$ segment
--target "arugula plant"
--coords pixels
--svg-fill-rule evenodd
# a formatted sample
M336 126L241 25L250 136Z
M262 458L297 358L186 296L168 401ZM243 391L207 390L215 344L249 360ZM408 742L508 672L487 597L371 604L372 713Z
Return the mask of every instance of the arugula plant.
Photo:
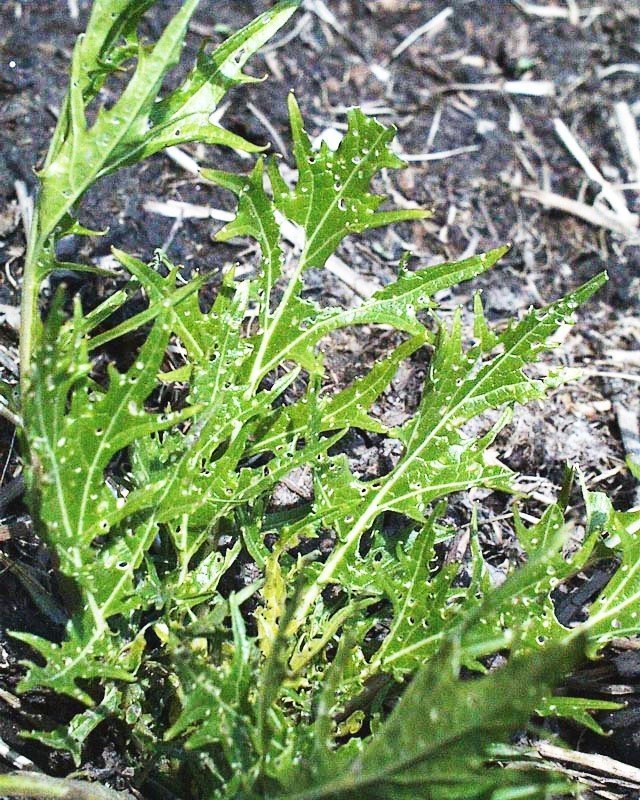
M56 243L67 234L90 235L75 216L85 191L103 176L179 142L202 141L254 152L261 150L209 121L228 88L252 80L241 72L246 60L287 22L299 3L285 0L210 53L205 48L181 86L162 95L163 78L176 63L197 0L187 0L153 46L138 39L138 26L155 0L95 0L88 28L74 49L69 89L44 167L25 266L20 397L8 397L14 419L19 417L30 510L53 558L67 618L63 634L50 640L25 632L13 633L34 651L21 684L23 692L48 690L80 704L70 724L27 735L70 753L79 766L87 738L111 720L127 733L129 757L146 792L187 798L548 798L574 789L522 750L508 751L519 769L497 768L495 755L532 716L565 715L597 728L589 713L602 703L551 695L555 685L586 655L595 657L610 639L638 631L640 513L617 513L603 496L586 493L588 516L585 536L575 539L561 503L551 506L533 527L514 522L525 561L500 587L493 586L473 525L467 570L442 558L442 546L456 533L442 522L448 496L478 486L511 493L516 475L487 454L515 405L543 398L563 377L533 378L527 370L552 343L552 336L604 282L602 274L566 297L497 331L488 324L476 296L473 330L466 330L460 310L448 319L437 309L436 293L492 268L506 248L457 262L408 271L355 308L321 307L304 296L305 271L322 268L346 236L426 216L421 210L382 210L386 198L372 193L371 183L380 171L404 166L392 147L395 131L353 109L338 150L312 146L293 94L288 99L297 178L287 184L275 159L258 158L248 176L203 169L203 178L237 195L237 214L216 237L253 239L262 255L251 277L225 275L211 310L201 308L199 275L185 282L161 252L150 265L115 250L131 280L88 313L75 297L71 310L58 293L43 324L37 310L42 281L56 269L94 269L56 260ZM334 330L384 324L403 334L401 345L340 391L328 391L320 342ZM582 624L569 628L558 621L552 597L557 588L603 556L619 560L619 569ZM418 410L406 423L390 429L372 410L402 363L419 350L429 353L429 366ZM396 440L402 453L388 473L372 481L355 476L340 443L354 427ZM147 335L127 370L96 371L95 352L136 329ZM0 792L64 797L65 786L40 776L0 776ZM274 492L294 469L307 470L313 491L292 509L274 506ZM101 87L112 72L131 72L120 98L108 109L99 106ZM283 222L300 227L305 246L289 253L280 236ZM116 325L109 322L140 291L148 305ZM167 370L165 356L169 343L179 343L184 363ZM391 534L385 523L391 513L406 521L403 534ZM486 659L498 653L508 657L507 667L488 672ZM482 434L470 433L469 424L493 412Z

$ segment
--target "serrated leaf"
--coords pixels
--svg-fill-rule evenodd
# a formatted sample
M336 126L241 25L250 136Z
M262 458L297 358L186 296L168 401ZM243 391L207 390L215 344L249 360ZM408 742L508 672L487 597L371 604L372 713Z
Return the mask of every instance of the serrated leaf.
M58 691L65 692L89 702L91 698L74 683L78 677L90 675L130 679L130 674L119 657L124 644L110 641L107 619L137 605L142 599L136 592L134 576L157 532L153 518L138 524L132 517L154 501L157 486L130 495L105 481L105 470L118 453L139 438L171 427L198 410L191 406L179 412L161 414L145 411L144 404L157 383L156 376L171 332L161 312L131 368L125 374L110 368L107 388L103 391L89 379L91 367L78 304L73 320L63 323L59 306L53 310L45 327L44 355L34 371L31 388L22 405L30 423L26 434L33 460L27 479L41 534L57 558L60 572L66 580L68 606L77 613L69 623L66 642L60 647L31 636L28 641L46 657L60 658L66 666L55 674L34 666L22 686L55 684ZM96 537L110 533L114 516L119 520L131 519L121 536L96 549L94 545Z
M383 670L400 677L413 672L439 651L445 631L450 626L452 616L458 620L461 610L455 601L457 596L467 594L465 590L453 587L453 581L458 571L458 564L448 565L441 569L434 570L436 532L435 525L437 511L422 529L416 532L405 545L397 545L395 563L387 561L377 576L377 581L392 604L392 620L387 635L367 666L363 680Z
M41 658L29 665L20 690L49 689L91 706L63 730L35 736L80 758L84 740L104 717L114 715L132 738L135 763L162 765L156 779L175 796L310 798L356 796L453 798L538 796L567 789L552 776L493 768L492 755L536 708L543 711L552 685L574 664L586 629L592 653L611 638L611 629L631 633L636 592L636 516L624 517L592 497L586 538L569 553L563 501L530 527L515 516L515 531L526 562L499 587L492 583L473 520L465 571L437 545L455 533L439 520L448 496L477 486L511 492L513 475L491 452L497 435L511 417L513 405L541 399L562 377L534 378L528 370L559 328L605 279L600 277L543 310L531 310L500 333L492 329L476 297L473 330L466 330L461 310L441 320L434 295L493 266L506 248L412 272L403 257L399 279L354 308L322 307L305 296L305 271L322 267L348 235L426 216L422 210L387 209L371 187L379 171L403 166L392 146L395 130L351 110L340 147L313 149L294 98L289 103L297 176L287 184L275 160L259 160L247 177L208 169L203 176L238 196L237 214L216 238L248 237L257 243L261 258L243 280L225 270L212 307L204 310L199 276L187 281L160 251L149 265L116 250L132 279L88 315L78 304L67 321L59 299L42 331L38 324L38 286L44 274L59 267L55 243L66 234L89 234L69 213L98 178L180 141L216 142L251 151L260 149L214 125L209 117L229 88L255 80L241 72L248 58L287 21L300 3L282 1L211 53L204 48L186 79L160 98L163 81L178 58L197 0L186 0L155 44L141 42L137 28L153 0L96 0L87 33L74 50L70 89L44 169L26 265L24 309L32 324L23 340L23 398L29 506L56 560L57 578L69 618L60 643L18 632ZM325 368L321 341L340 327L390 325L401 343L350 385L335 391ZM556 618L552 592L603 552L596 544L607 530L609 551L624 562L587 624L568 630ZM415 416L395 428L385 425L376 407L401 363L418 351L429 367ZM373 481L354 473L340 440L352 429L390 439L390 462ZM124 335L144 331L144 340L123 373L89 356ZM99 89L115 70L130 73L123 92L110 108L99 107ZM506 669L461 681L460 666L487 673L485 655L509 654ZM301 252L286 250L292 226L301 228ZM147 306L128 317L126 303L138 292ZM282 483L300 497L283 507L277 496ZM418 675L398 703L399 684ZM391 519L401 531L396 537L387 529ZM303 474L304 490L290 482ZM126 321L108 323L117 311Z
M290 191L283 185L274 162L270 170L277 208L289 219L302 227L305 233L305 248L302 256L303 268L322 267L328 258L347 235L405 220L421 219L428 215L425 211L418 209L376 213L384 198L369 193L369 186L374 175L383 168L397 169L405 164L388 146L395 136L395 128L386 128L357 109L350 110L348 117L348 130L336 152L331 151L324 142L319 151L314 151L304 125L295 97L292 93L289 98L289 108L295 155L299 176L295 189Z
M34 739L51 748L70 752L76 766L80 766L82 759L83 745L88 736L107 719L116 715L122 700L120 692L113 685L108 687L102 700L96 708L89 709L73 717L68 725L48 732L42 731L24 732L20 733L23 738Z
M593 657L613 638L636 634L639 628L638 604L640 600L640 517L640 510L622 512L614 510L610 500L600 493L586 492L590 530L606 532L605 546L622 559L615 573L592 605L587 621L584 625L589 637L588 654Z
M613 711L623 709L624 705L619 703L588 698L560 696L544 697L537 706L535 710L536 715L543 717L559 717L571 720L600 735L606 735L606 732L592 715L600 711Z
M257 760L251 737L252 730L255 725L249 695L258 652L247 636L244 623L235 598L231 598L231 613L233 628L232 654L222 665L200 663L187 653L177 652L177 668L181 683L181 708L179 716L165 734L165 740L170 741L186 733L186 747L191 750L216 744L221 747L227 761L234 769L227 787L236 792L247 791L257 776Z
M427 504L474 485L483 485L509 491L512 480L508 469L485 462L485 452L509 416L503 416L489 433L480 438L465 438L462 425L480 414L508 403L519 402L542 397L546 389L545 382L530 379L522 370L533 359L562 322L570 317L579 301L588 298L603 281L598 277L565 299L541 311L531 311L520 323L502 335L503 352L485 363L477 351L464 352L460 319L455 317L451 328L441 327L429 378L417 414L396 434L404 446L404 452L396 467L382 479L366 483L353 480L346 483L343 474L336 479L328 472L323 492L327 499L319 509L319 518L325 513L324 524L337 527L339 541L318 575L316 584L309 587L295 616L300 623L318 598L322 587L331 582L340 566L357 549L359 541L383 511L396 511L418 521L423 520ZM352 497L344 498L346 484Z
M233 36L209 56L202 50L195 67L179 87L156 103L164 78L179 58L189 22L200 0L186 0L152 48L139 46L136 30L143 14L156 3L149 0L140 3L129 0L118 0L114 3L101 0L94 5L86 33L79 38L73 56L69 90L46 162L40 175L41 193L37 223L37 251L49 246L51 238L91 184L101 177L145 158L167 147L195 140L256 152L260 148L210 122L209 118L230 87L246 80L241 71L248 59L287 22L300 3L295 0L285 0ZM110 109L101 108L93 124L87 122L86 108L108 75L132 57L138 58L135 70L122 94ZM34 256L41 278L52 267L34 249ZM66 225L63 234L79 231Z

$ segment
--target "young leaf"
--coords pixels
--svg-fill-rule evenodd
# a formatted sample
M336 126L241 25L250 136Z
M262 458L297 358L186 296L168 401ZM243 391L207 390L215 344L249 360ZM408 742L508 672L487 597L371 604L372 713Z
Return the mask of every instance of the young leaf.
M230 87L248 80L241 71L248 58L284 25L299 5L299 0L284 0L232 37L209 57L203 50L195 67L184 83L162 100L157 101L166 75L178 61L189 23L199 4L199 0L186 0L153 47L144 47L138 42L137 28L143 14L155 4L155 0L98 0L92 11L86 33L78 38L73 55L69 88L43 168L39 174L40 191L30 233L26 258L22 305L23 333L21 337L22 390L27 390L32 357L41 333L37 311L37 302L42 279L58 267L55 255L56 243L61 237L74 233L87 234L71 215L90 186L104 176L170 146L196 140L255 152L260 148L210 122L209 117ZM91 124L86 110L107 76L134 55L137 59L135 70L121 95L111 108L100 108Z
M591 714L600 711L613 711L623 709L624 705L619 703L579 697L552 696L543 698L536 708L535 712L538 716L547 717L551 716L569 719L601 735L606 735L606 732Z
M275 162L271 162L270 174L277 208L287 218L301 226L305 233L305 248L302 258L303 268L322 267L328 258L347 235L402 221L424 218L428 214L421 209L377 212L384 198L369 193L369 186L374 175L383 168L397 169L405 164L390 148L390 143L395 136L395 128L386 128L357 109L350 110L347 121L348 131L335 153L324 143L318 152L313 150L310 140L304 129L304 123L293 93L289 98L289 109L296 161L299 173L297 185L291 192L279 176Z
M327 472L323 488L324 499L317 502L319 518L323 524L336 526L339 541L312 585L304 595L295 618L300 623L319 597L323 587L334 580L343 562L355 552L361 539L383 511L400 512L414 520L424 521L427 504L474 485L483 485L510 491L512 474L506 468L485 462L485 451L509 417L503 416L492 430L481 439L466 438L463 433L464 424L482 413L505 404L540 398L552 382L533 380L524 373L523 368L534 359L562 322L570 318L577 304L591 296L602 283L603 278L598 277L564 299L541 311L531 311L520 323L501 336L503 352L484 363L479 351L463 352L460 318L455 316L451 329L441 327L428 382L417 415L396 433L405 448L396 468L383 478L366 484L353 479L347 483L339 471Z
M593 604L585 626L589 639L588 654L593 657L613 638L635 634L639 628L638 603L640 599L640 540L637 535L640 530L640 510L622 512L614 510L610 500L601 493L586 492L589 530L606 532L605 545L622 560L614 575Z

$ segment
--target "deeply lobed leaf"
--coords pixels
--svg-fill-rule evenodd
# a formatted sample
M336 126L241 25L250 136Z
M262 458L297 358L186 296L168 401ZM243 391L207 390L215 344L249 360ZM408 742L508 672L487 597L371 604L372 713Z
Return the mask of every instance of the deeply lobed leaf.
M227 271L211 310L201 309L198 276L187 283L160 252L150 266L118 250L116 256L132 280L89 314L77 304L67 320L58 301L40 333L23 403L30 508L55 559L68 620L60 643L18 632L39 655L22 681L22 690L51 689L88 705L65 729L34 735L50 746L67 749L79 763L85 738L107 719L118 718L173 793L196 797L370 797L480 798L544 797L569 791L553 774L491 767L492 753L535 712L569 716L597 729L587 711L604 706L549 694L584 651L594 657L613 636L637 632L638 514L616 512L600 495L587 495L590 516L585 537L569 552L564 508L552 504L538 523L527 528L516 515L514 530L526 560L501 586L493 586L473 523L465 570L441 554L441 544L455 533L440 521L449 496L476 487L512 492L514 475L489 452L516 405L542 398L562 377L533 378L530 369L572 315L604 282L602 275L545 309L531 310L500 332L488 324L477 295L471 331L459 309L446 321L433 300L437 293L494 266L505 247L458 262L408 271L355 308L321 307L304 296L305 272L323 266L346 238L390 223L422 220L423 210L389 210L371 187L379 171L403 166L392 146L395 130L352 110L341 146L313 148L294 96L288 99L297 175L289 184L276 161L259 159L247 177L208 169L203 176L238 196L237 217L217 234L219 241L248 236L261 251L255 274L241 281ZM69 95L44 169L32 245L38 281L56 267L55 244L66 233L87 233L69 215L88 187L102 176L175 143L194 140L260 150L210 123L210 115L230 87L252 80L241 72L248 58L287 21L299 3L284 0L210 54L203 50L184 83L160 99L162 80L177 59L197 0L186 0L155 46L142 45L136 31L152 0L96 0L85 37L76 46ZM388 325L398 332L396 349L340 391L330 392L320 342L340 327ZM602 555L604 545L622 564L582 625L569 628L557 619L552 592ZM374 409L402 363L413 356L429 361L418 409L411 418L391 429ZM393 439L397 455L385 474L367 481L350 466L342 440L351 429ZM101 374L91 354L140 328L147 334L129 369ZM88 108L108 76L136 58L136 66L119 100L89 123ZM110 328L108 320L140 289L148 300L146 309ZM299 502L284 508L274 501L293 474L306 476ZM486 656L509 655L505 669L463 680L461 667L486 673ZM281 232L297 225L303 242L299 252L288 252ZM390 533L388 519L401 519L401 534Z

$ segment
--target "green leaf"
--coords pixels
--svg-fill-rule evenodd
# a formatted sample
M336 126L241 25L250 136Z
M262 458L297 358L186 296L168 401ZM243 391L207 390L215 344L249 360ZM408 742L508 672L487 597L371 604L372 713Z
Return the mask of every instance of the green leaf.
M638 605L640 595L640 510L622 512L614 510L610 500L600 493L586 492L589 529L605 532L604 543L614 557L620 557L620 564L609 582L592 605L585 627L589 637L589 655L595 657L610 639L636 634L639 628Z
M460 316L456 316L450 328L441 325L428 380L417 415L394 434L402 441L404 451L396 467L383 478L368 483L346 478L342 470L327 471L322 490L324 496L316 501L319 523L336 528L339 542L304 595L296 615L297 622L301 623L327 584L335 580L343 563L353 556L364 534L369 531L381 513L388 511L398 512L422 522L429 503L478 484L508 491L511 487L511 472L504 467L486 462L485 452L509 418L504 414L488 433L478 438L465 438L463 425L488 410L543 397L548 387L554 385L554 379L532 380L523 370L546 345L547 340L574 311L577 303L586 300L602 284L600 276L566 298L541 311L532 311L517 325L506 331L501 338L502 352L486 362L479 350L463 351Z
M131 0L100 0L93 8L86 33L78 39L74 52L69 90L45 165L40 175L41 196L36 217L39 248L47 246L51 238L78 231L68 215L90 186L103 176L141 160L167 147L195 140L255 152L260 148L210 122L209 118L230 87L250 80L242 74L242 68L251 56L285 24L300 4L295 0L285 0L234 35L209 56L203 49L194 68L180 86L158 101L165 77L178 61L189 23L199 4L199 0L186 0L153 47L140 46L136 31L142 15L156 3L149 0L138 3ZM100 108L93 124L89 125L86 111L108 74L118 69L132 56L137 59L136 67L120 97L110 109ZM53 266L40 256L40 277Z
M305 268L324 266L328 258L347 235L405 220L422 219L428 216L427 212L417 209L376 213L384 198L369 193L369 186L374 175L383 168L397 169L405 164L388 146L395 136L395 128L386 128L357 109L351 110L348 115L348 131L335 154L324 142L319 151L314 152L293 93L288 99L295 156L299 174L297 185L292 192L287 189L280 178L273 161L270 170L276 205L287 218L301 226L305 233L305 248L302 260Z
M81 760L85 738L110 717L131 743L130 759L174 797L265 797L498 798L545 797L568 790L552 773L497 768L497 752L534 712L551 712L551 689L578 661L585 631L591 656L616 634L636 632L638 513L620 514L598 495L587 495L587 533L581 541L571 534L566 495L535 524L525 526L515 511L514 531L525 563L495 586L472 518L467 553L458 551L467 533L443 522L449 496L475 487L514 492L513 474L494 456L494 444L517 404L540 400L563 379L558 369L541 378L531 369L559 329L605 280L602 275L545 309L530 310L500 333L488 323L478 294L471 326L460 309L446 316L434 302L438 292L480 275L499 260L506 248L410 272L403 257L400 278L353 308L322 306L306 297L305 272L323 266L346 238L388 224L423 219L425 211L394 209L372 187L381 171L403 166L392 145L395 130L352 110L339 148L313 148L293 95L289 102L297 174L292 180L274 161L260 158L247 176L205 169L203 177L237 195L237 214L216 238L249 237L261 252L254 269L239 280L232 269L224 271L212 306L205 308L198 274L186 280L159 250L150 264L115 250L130 280L88 314L76 299L70 320L60 295L42 328L38 312L38 284L50 270L88 268L57 262L56 243L67 234L92 235L70 215L88 188L103 176L184 140L223 144L255 153L259 148L213 124L210 116L230 88L255 80L242 72L248 58L289 20L299 2L284 0L212 51L204 47L186 78L165 92L165 80L178 59L197 0L185 0L156 42L143 43L138 30L153 0L96 0L86 33L74 50L70 88L43 172L25 268L22 403L28 503L40 536L52 553L66 626L56 642L25 632L14 634L36 651L19 688L66 694L89 707L62 729L30 735ZM395 346L349 385L337 388L322 354L327 338L339 328L389 326ZM582 625L567 629L556 617L554 592L605 554L622 563ZM408 358L427 366L413 417L394 427L386 424L379 402ZM347 456L349 431L385 438L390 461L375 479L365 479ZM589 712L598 702L554 697L555 708L596 729ZM121 355L127 368L104 367L104 346L134 334L140 345ZM126 87L109 109L100 105L100 88L117 71ZM505 668L489 673L486 657L500 652L509 661ZM286 245L294 225L300 230L300 252ZM446 558L440 544L459 537Z
M591 714L600 711L613 711L623 709L624 705L619 703L579 697L552 696L543 698L536 708L535 712L538 716L547 717L559 717L572 720L577 723L600 735L606 735L606 732Z
M255 674L257 651L253 643L247 636L237 597L231 597L230 605L233 633L230 656L221 664L210 664L189 653L178 649L175 653L177 673L180 681L180 698L181 708L178 717L165 734L165 740L171 741L182 735L186 735L185 747L189 750L219 745L233 772L225 782L224 790L236 793L249 790L257 775L257 760L251 735L255 725L249 694Z
M264 190L263 182L264 174L264 161L259 158L253 171L247 178L214 170L203 170L203 176L212 182L229 190L239 197L236 218L216 234L217 241L226 241L237 236L251 236L258 244L261 252L260 275L258 280L259 288L253 299L257 302L261 323L264 329L269 325L272 292L282 271L283 253L280 243L280 230L276 217L274 204Z
M458 565L450 564L438 570L434 568L436 533L435 523L437 516L443 510L440 506L422 529L417 531L404 546L398 544L395 560L386 560L383 568L376 570L376 581L392 603L392 620L389 631L368 665L363 678L367 679L381 670L391 672L400 678L414 671L437 653L441 646L444 633L451 624L450 619L455 618L456 625L460 618L459 604L455 602L457 597L466 595L468 590L453 587L453 581L458 571Z
M29 421L26 432L33 461L27 476L28 489L40 532L57 559L61 575L66 579L67 603L78 614L69 623L67 640L62 648L27 634L15 634L39 650L46 658L59 656L66 666L57 672L33 666L22 687L55 684L57 690L90 702L90 697L75 684L77 678L90 675L131 679L121 651L127 644L111 641L107 619L140 604L143 598L136 593L135 574L157 533L154 518L140 523L134 516L152 504L159 488L155 485L129 495L123 487L105 483L104 473L114 456L139 438L167 429L194 414L198 408L188 407L181 411L162 414L145 411L144 403L157 384L156 376L171 332L162 311L131 368L123 374L110 367L107 388L103 391L90 380L91 365L81 319L81 307L76 303L74 319L63 324L59 302L46 323L43 356L36 367L28 396L23 399L24 412ZM113 518L129 521L122 536L96 550L95 539L111 532Z
M532 656L512 659L506 667L481 679L461 680L455 643L443 649L441 655L415 677L387 721L365 746L362 753L345 771L323 785L295 790L286 795L293 800L311 800L357 796L395 798L464 799L485 797L502 787L506 790L527 787L533 796L544 797L545 783L555 778L533 771L489 770L486 766L490 745L506 741L511 731L525 725L546 687L551 686L579 662L582 652L581 646L548 648Z
M107 719L116 715L122 700L121 694L113 685L108 687L101 702L97 707L83 712L73 717L68 725L49 732L42 731L22 732L21 737L39 741L50 748L67 751L71 754L76 766L80 765L82 761L83 745L87 737L100 725Z
M232 137L229 133L209 123L210 117L230 88L245 83L251 83L256 81L241 71L251 56L273 37L290 18L300 5L300 0L283 0L237 33L230 37L210 55L201 50L196 64L182 85L154 106L150 115L151 128L148 145L154 152L168 135L177 136L182 141L198 140L210 143L222 132L225 136ZM246 149L247 143L234 136L238 143L229 145ZM260 149L249 145L253 153Z

